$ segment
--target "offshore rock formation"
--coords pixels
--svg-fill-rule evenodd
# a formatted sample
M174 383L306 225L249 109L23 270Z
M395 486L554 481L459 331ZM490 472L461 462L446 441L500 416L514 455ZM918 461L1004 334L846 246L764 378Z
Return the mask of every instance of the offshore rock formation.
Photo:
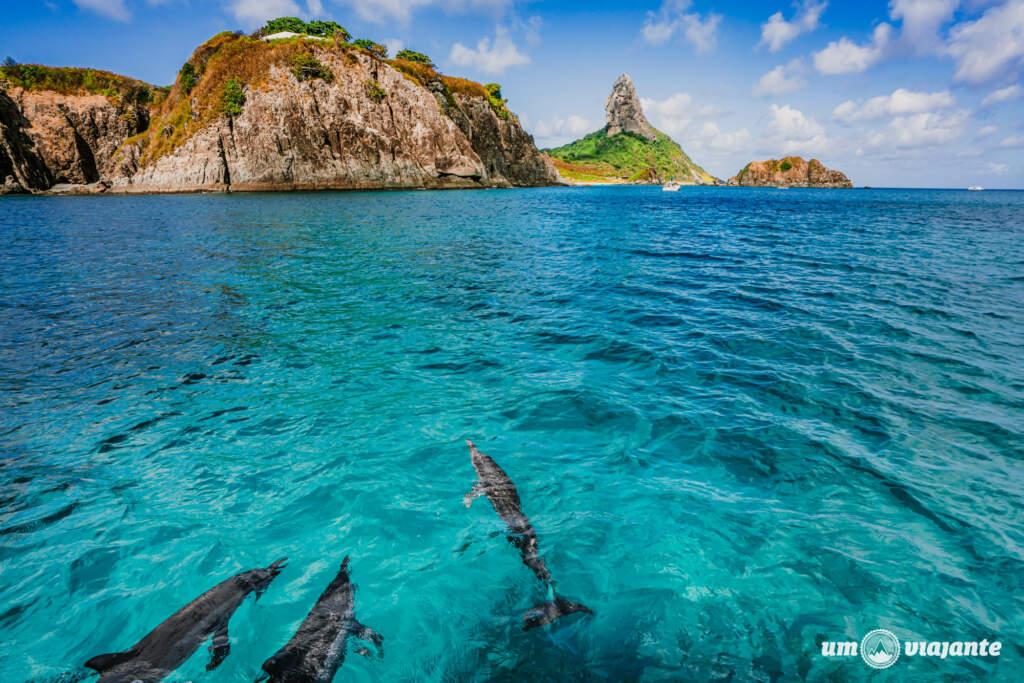
M670 180L688 184L716 184L717 180L693 161L676 142L653 127L646 118L631 78L624 74L617 79L606 104L607 124L604 128L566 145L547 151L564 179L580 184L662 184Z
M634 133L653 141L658 138L658 133L648 121L644 115L641 103L632 80L628 74L623 74L615 82L611 93L606 102L606 130L609 137L624 132Z
M298 39L265 42L233 34L221 34L199 48L191 60L200 76L197 84L187 88L179 81L158 104L125 106L100 94L70 94L10 88L10 98L0 93L0 183L10 174L24 191L69 190L130 193L319 189L458 188L553 185L561 182L551 162L539 152L514 115L476 83L440 76L427 67L388 60L350 45ZM223 94L228 79L243 82L244 101L235 116L224 114ZM326 69L322 76L300 78L291 61L300 52Z
M813 159L808 162L800 157L790 156L782 159L751 162L726 184L733 186L766 187L840 188L853 188L852 182L842 172L826 168L819 160Z

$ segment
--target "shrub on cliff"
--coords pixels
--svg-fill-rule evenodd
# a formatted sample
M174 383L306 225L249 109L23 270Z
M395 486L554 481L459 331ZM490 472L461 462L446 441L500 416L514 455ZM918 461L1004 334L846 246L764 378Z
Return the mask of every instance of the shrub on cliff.
M495 112L500 118L507 120L510 114L506 106L508 101L502 97L501 86L495 83L490 83L484 86L487 93L487 98Z
M367 80L365 83L366 91L369 98L375 102L381 102L386 97L387 93L376 80Z
M434 69L434 64L430 58L427 55L407 49L403 49L397 53L396 57L397 59L417 63L424 64Z
M307 23L305 34L322 37L328 37L340 34L346 42L351 39L351 34L343 27L337 23L332 21L320 21L318 20Z
M310 54L300 52L292 56L292 72L296 79L301 82L318 78L328 82L333 82L333 74L328 67L327 67Z
M367 50L385 60L388 56L386 47L371 40L367 39L357 39L351 43L357 47Z
M242 112L246 97L243 88L243 84L234 79L229 79L225 84L222 96L222 110L228 117L233 118L239 116Z
M780 162L779 169L783 172L788 172L792 167L792 163L787 159Z
M190 62L186 62L182 67L179 73L179 78L182 90L188 95L198 82L197 74L194 65Z
M257 33L261 35L270 35L281 32L287 32L322 37L340 36L343 41L348 41L352 35L343 27L336 22L319 20L308 22L296 17L281 17L268 21Z

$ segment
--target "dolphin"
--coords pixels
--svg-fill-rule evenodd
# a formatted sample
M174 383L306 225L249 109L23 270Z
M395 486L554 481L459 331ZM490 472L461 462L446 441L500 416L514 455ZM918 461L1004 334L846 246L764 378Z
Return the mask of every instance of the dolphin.
M269 683L330 683L345 658L347 640L351 636L373 643L380 653L383 637L358 621L354 613L354 586L350 580L348 571L349 557L346 556L337 575L321 595L295 634L288 643L261 666L268 676ZM368 654L364 647L359 653Z
M505 523L508 529L507 540L519 549L523 562L548 588L548 600L530 610L523 617L525 631L549 624L562 616L576 612L594 613L587 606L564 599L554 594L554 582L544 560L540 555L537 535L529 520L522 511L520 499L516 487L504 470L490 457L480 452L472 441L467 438L466 442L470 450L471 461L478 478L471 490L462 500L468 509L477 497L486 496L497 514Z
M93 657L84 664L100 674L99 683L130 683L136 681L151 683L161 680L181 665L212 635L211 658L206 668L210 671L218 667L229 653L228 621L249 593L256 592L257 599L284 567L288 558L281 558L267 567L242 572L220 583L192 601L168 618L128 650Z

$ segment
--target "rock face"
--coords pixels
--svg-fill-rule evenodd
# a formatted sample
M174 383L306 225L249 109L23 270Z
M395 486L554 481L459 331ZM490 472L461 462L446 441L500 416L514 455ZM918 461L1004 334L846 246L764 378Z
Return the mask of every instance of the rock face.
M307 45L300 47L321 62L333 77L299 80L287 60L277 59L274 45L251 46L246 37L223 38L245 59L244 50L266 50L251 58L268 60L247 82L241 113L231 118L220 111L222 83L209 86L204 96L204 80L189 94L174 87L170 100L151 110L135 105L125 110L101 95L62 95L48 91L21 92L0 101L0 183L11 174L20 188L36 192L64 182L92 192L142 193L318 189L463 188L553 185L562 182L549 159L540 153L514 116L484 97L453 92L439 79L434 89L368 52L347 46ZM202 111L202 96L217 108Z
M852 182L842 172L826 168L819 160L813 159L808 162L802 158L790 156L782 159L751 162L726 184L734 186L765 187L843 188L853 188Z
M607 134L610 137L623 132L631 132L642 136L652 141L657 139L658 133L648 121L645 116L632 79L628 74L623 74L616 81L606 103Z
M45 190L53 184L53 178L29 133L32 124L24 115L14 100L4 91L0 91L0 194L12 194Z
M98 94L66 95L50 91L28 91L15 88L11 90L12 98L31 125L28 131L53 178L53 183L88 184L110 176L114 169L112 161L117 150L127 138L146 129L149 122L149 110L136 104L121 106L113 103L106 97Z

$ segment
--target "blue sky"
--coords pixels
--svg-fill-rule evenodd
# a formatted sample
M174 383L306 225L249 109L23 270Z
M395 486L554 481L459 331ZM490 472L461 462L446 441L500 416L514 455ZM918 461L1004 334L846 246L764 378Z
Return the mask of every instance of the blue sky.
M632 75L652 123L678 140L694 160L719 177L728 178L750 160L793 154L818 157L828 166L845 171L857 185L919 187L1024 187L1024 0L939 0L748 2L673 0L646 3L477 0L45 0L6 7L0 29L0 53L24 62L101 68L167 85L198 43L224 29L252 30L267 18L284 15L335 19L355 35L427 52L445 73L501 83L513 109L542 146L561 144L604 126L604 100L618 74Z

